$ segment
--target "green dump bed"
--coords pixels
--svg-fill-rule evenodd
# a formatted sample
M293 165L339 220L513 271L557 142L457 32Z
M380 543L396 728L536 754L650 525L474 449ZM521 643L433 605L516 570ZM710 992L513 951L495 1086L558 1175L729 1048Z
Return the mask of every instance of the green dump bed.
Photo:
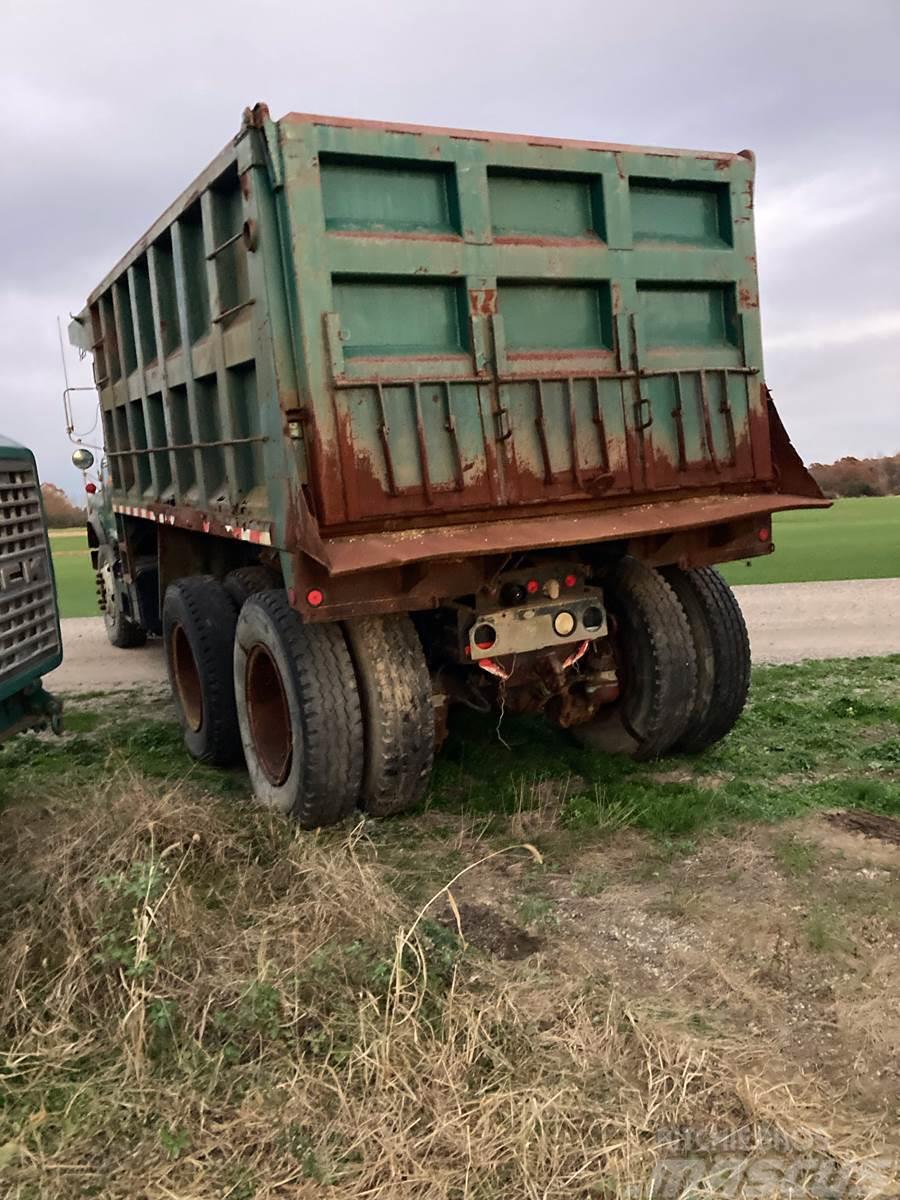
M372 123L294 114L274 123L262 105L247 113L239 135L96 289L73 327L73 341L93 353L118 512L307 553L335 571L423 557L644 534L823 501L784 436L764 385L753 222L754 156L641 148Z

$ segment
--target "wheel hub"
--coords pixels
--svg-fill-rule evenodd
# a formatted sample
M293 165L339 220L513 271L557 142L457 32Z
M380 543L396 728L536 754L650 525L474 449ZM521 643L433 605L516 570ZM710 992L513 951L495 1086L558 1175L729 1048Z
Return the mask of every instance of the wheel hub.
M200 676L188 638L181 624L173 626L171 638L171 648L173 675L180 705L186 721L190 729L195 733L201 728L203 717L203 706Z
M293 756L293 739L289 707L280 671L273 657L265 646L258 644L253 647L248 656L245 669L245 693L250 729L260 765L268 781L275 787L283 784L290 772Z

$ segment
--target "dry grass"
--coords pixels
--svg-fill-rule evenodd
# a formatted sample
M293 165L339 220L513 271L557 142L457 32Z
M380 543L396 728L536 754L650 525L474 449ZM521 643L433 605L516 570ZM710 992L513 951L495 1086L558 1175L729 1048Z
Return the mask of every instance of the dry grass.
M673 1018L537 960L513 965L489 960L397 898L362 827L348 835L298 836L283 822L180 789L156 791L135 777L91 798L86 808L52 800L43 809L7 810L0 821L3 891L0 912L0 1173L3 1195L22 1198L91 1196L190 1200L328 1196L342 1198L598 1198L648 1194L662 1131L681 1125L718 1134L776 1129L796 1147L844 1154L822 1122L823 1102L810 1086L774 1086L759 1073L759 1040L692 1038ZM529 848L511 847L508 855L529 858Z

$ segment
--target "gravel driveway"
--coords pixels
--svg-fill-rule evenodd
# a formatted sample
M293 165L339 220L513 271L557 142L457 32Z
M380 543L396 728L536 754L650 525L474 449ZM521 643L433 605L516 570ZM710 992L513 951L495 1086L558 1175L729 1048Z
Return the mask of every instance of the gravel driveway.
M741 586L735 589L749 627L754 660L758 663L789 663L809 659L874 656L900 652L900 579ZM48 677L50 688L63 692L119 689L165 682L166 672L161 645L156 638L140 649L120 651L109 646L101 618L74 618L62 621L65 657L63 665Z

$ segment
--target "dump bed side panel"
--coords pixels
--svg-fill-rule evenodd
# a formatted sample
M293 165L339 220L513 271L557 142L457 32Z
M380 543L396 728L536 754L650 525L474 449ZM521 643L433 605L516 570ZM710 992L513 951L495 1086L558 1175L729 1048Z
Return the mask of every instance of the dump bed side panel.
M282 249L267 161L243 138L224 151L97 288L71 330L72 341L93 353L114 502L118 512L265 543L281 539L288 494L303 487L306 461L284 434L283 408L296 404L293 352Z
M325 527L419 521L464 511L509 516L539 508L752 484L772 480L762 368L752 216L753 157L595 147L437 131L407 131L289 116L277 126L293 277L299 282L294 331L301 374L313 499L319 520Z

